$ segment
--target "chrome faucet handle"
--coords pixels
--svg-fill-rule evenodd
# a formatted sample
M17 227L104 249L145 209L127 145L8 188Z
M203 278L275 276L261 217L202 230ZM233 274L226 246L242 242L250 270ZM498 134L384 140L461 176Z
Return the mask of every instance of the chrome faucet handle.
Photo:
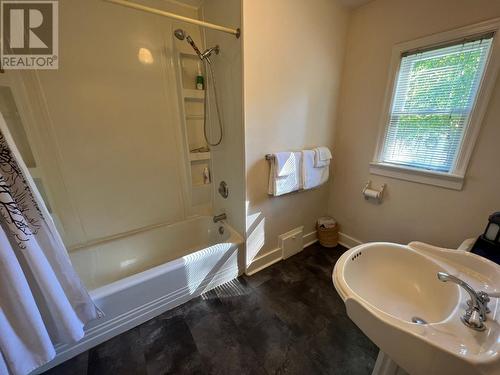
M488 306L488 304L491 300L491 298L500 298L500 293L494 293L488 294L487 292L481 291L477 293L478 297L478 299L482 302L485 307L485 310L486 314L490 313L491 311ZM469 299L467 302L468 306L472 306L472 300Z
M469 327L476 330L481 331L485 329L485 325L481 319L480 314L476 309L468 309L463 317L461 317L462 322Z
M484 322L486 321L487 302L485 302L485 296L479 294L482 292L477 292L466 282L454 276L444 272L438 272L437 275L438 279L443 282L451 282L455 283L464 289L470 295L470 301L464 315L461 317L461 321L468 327L478 331L482 331L486 329Z
M215 215L213 218L213 222L216 223L221 222L219 221L227 220L227 216L226 213L222 213L218 215Z
M486 319L484 314L479 309L474 307L471 307L466 310L464 315L460 318L463 323L468 327L473 329L477 331L483 331L487 328L484 322Z

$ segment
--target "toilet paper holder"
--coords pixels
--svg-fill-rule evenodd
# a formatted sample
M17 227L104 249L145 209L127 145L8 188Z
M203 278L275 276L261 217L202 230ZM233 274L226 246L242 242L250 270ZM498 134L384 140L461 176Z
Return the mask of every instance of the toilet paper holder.
M363 195L365 198L367 200L371 198L375 200L379 203L381 203L383 198L383 194L386 187L386 184L382 184L380 190L376 190L371 188L371 180L368 180L362 191Z

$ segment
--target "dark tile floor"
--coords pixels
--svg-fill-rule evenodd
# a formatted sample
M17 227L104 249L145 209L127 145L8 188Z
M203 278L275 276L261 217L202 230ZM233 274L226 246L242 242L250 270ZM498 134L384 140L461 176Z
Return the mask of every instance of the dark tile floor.
M241 374L370 374L375 362L378 349L347 317L343 303L333 287L331 276L334 264L345 248L326 249L317 244L309 247L297 255L274 265L250 277L244 276L159 316L76 357L45 373L47 375L74 374Z

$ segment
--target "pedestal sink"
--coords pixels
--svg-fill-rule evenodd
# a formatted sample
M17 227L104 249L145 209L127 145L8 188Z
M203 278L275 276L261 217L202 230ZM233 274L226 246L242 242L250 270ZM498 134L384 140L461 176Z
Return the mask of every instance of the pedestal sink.
M491 299L484 330L480 332L465 326L461 320L467 307L468 293L454 283L440 281L437 277L437 272L444 272L462 279L476 290L497 296L500 291L500 267L494 263L465 251L440 248L417 242L413 242L406 246L389 243L368 243L353 248L344 253L335 266L332 277L336 289L345 302L347 313L354 322L380 349L392 361L405 371L412 375L431 374L449 375L500 374L500 304L497 297ZM379 362L377 369L379 375L383 373ZM385 361L385 368L391 368Z

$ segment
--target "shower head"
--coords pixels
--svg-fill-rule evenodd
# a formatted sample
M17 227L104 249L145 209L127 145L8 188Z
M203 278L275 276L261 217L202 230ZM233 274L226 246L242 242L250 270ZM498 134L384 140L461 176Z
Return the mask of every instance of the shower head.
M185 31L181 29L176 29L174 32L175 37L181 41L185 39L186 35Z
M179 40L182 41L186 39L196 53L200 60L207 60L210 64L210 57L212 53L219 54L220 49L218 45L214 47L210 48L206 50L202 53L197 46L192 38L182 29L176 29L174 32L175 37Z
M175 37L179 40L182 41L186 39L188 43L189 43L196 53L201 60L203 60L203 57L201 52L196 45L191 37L182 29L176 29L174 32Z

